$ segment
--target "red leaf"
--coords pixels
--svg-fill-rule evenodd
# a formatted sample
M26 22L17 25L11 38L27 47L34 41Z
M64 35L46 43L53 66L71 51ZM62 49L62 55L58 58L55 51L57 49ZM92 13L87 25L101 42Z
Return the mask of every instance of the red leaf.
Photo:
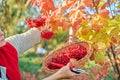
M92 8L93 5L92 2L93 4L92 0L82 0L82 1L87 7Z

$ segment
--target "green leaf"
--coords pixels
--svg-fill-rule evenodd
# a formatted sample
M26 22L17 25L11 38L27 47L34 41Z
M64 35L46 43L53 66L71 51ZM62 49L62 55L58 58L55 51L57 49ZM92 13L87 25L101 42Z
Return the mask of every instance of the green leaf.
M106 58L103 52L101 51L97 52L96 52L94 56L95 56L95 62L100 64L104 64Z

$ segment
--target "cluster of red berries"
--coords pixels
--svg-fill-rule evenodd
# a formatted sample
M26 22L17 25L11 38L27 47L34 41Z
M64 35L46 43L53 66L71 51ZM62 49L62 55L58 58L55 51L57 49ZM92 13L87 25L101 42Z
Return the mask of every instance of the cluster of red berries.
M44 26L46 21L46 18L41 18L39 17L35 19L28 18L27 17L26 22L29 27L29 28L33 28L34 27L39 28L40 26Z
M37 27L36 28L44 27L46 20L46 18L41 18L39 17L35 19L28 18L27 17L26 22L29 28ZM54 33L48 30L42 30L40 36L40 37L44 39L49 40L53 37Z
M87 49L84 47L80 45L78 46L71 46L67 51L68 54L70 58L74 58L78 60L79 60L84 57L87 53Z
M66 65L70 60L70 58L74 58L78 60L79 60L84 57L87 53L87 50L84 46L81 45L77 46L71 46L70 48L66 48L65 52L63 53L65 54L61 53L62 55L59 56L58 54L56 57L52 58L51 62L52 63L48 64L48 68L51 69L59 69Z
M49 40L53 37L54 33L48 30L45 30L41 31L40 37L44 39Z
M58 69L66 65L69 61L70 60L68 56L66 55L60 55L62 56L58 56L54 58L52 58L52 62L48 65L49 69Z

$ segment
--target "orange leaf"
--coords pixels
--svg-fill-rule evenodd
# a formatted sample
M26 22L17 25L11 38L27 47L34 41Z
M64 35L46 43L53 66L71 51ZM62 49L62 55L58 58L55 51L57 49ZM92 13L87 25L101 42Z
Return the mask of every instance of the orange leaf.
M68 15L69 19L73 17L73 16L76 12L76 10L72 10L71 13L70 11Z
M85 28L82 27L81 31L82 35L86 35L90 32L88 31L91 31L92 28L90 27L83 27Z
M71 1L68 0L67 2L67 6L66 4L65 8L69 8L70 7L74 4L76 0L69 0ZM69 2L68 3L68 1L69 1Z
M79 25L82 20L83 19L79 19L75 21L72 25L72 26L74 29L78 29L79 27Z
M36 6L38 6L41 10L42 13L46 15L48 14L50 10L53 11L56 9L54 5L53 0L39 0L41 1L37 2ZM35 0L33 0L33 1L34 1ZM49 4L48 5L48 3L49 3Z
M112 44L113 43L117 43L117 39L115 37L111 37Z
M97 25L93 25L92 27L95 32L99 32L101 30L102 26L95 24Z
M93 4L92 0L82 0L83 3L88 7L92 8L93 5L92 2Z
M109 10L103 9L102 9L99 14L100 16L104 18L108 18L109 16Z
M68 30L68 26L69 28L71 24L68 22L64 20L62 20L62 26L63 30L67 31Z
M82 3L81 3L78 9L81 10L81 9L85 9L85 5Z
M51 24L52 31L54 31L56 33L58 30L58 26L62 25L61 24L59 20L55 20L57 21L53 21Z

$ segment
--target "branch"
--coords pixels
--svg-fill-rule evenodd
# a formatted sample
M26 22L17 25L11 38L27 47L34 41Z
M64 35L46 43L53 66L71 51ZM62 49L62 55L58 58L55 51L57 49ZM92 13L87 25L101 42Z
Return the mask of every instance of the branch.
M116 73L117 71L112 61L112 59L110 53L110 49L108 49L106 53L108 57L113 68Z
M98 8L99 0L97 4L96 4L94 0L93 1L93 5L95 8L97 15L98 13Z
M119 74L118 80L120 80L120 73L119 66L118 65L116 56L113 46L111 46L110 48L111 50L112 55L113 53L113 57L115 61L115 66L117 70L118 76Z

